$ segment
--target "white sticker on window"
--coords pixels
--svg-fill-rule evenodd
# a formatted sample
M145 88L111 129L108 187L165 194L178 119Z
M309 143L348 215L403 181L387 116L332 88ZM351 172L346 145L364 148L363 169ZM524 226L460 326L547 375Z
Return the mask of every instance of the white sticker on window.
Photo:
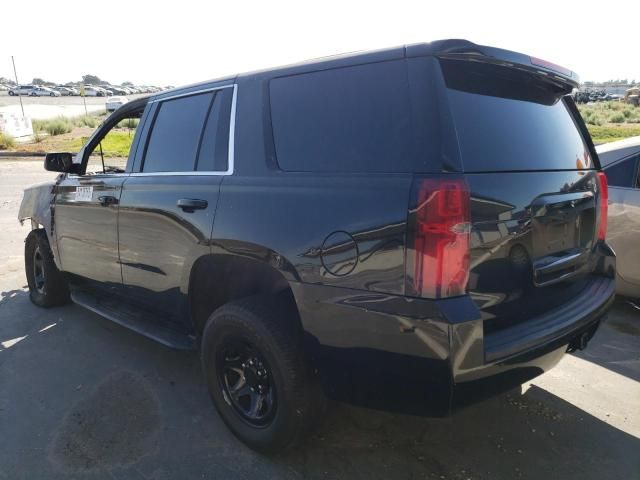
M87 186L83 187L77 187L76 189L75 196L75 200L78 201L91 201L93 196L93 187L91 186L85 187Z

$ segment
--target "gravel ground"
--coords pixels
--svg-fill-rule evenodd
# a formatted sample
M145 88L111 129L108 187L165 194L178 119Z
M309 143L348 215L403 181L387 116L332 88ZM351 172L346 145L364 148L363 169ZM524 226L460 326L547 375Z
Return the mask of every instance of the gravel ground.
M41 161L0 161L0 325L0 479L175 479L179 478L270 479L390 479L626 479L640 479L640 313L620 300L585 352L566 356L557 368L516 391L473 406L447 419L416 418L334 404L319 430L305 444L284 455L270 458L255 454L237 441L227 430L210 403L202 381L197 354L170 350L75 305L43 311L29 303L23 267L22 249L28 226L22 227L15 221L23 187L53 178L51 172L42 171Z

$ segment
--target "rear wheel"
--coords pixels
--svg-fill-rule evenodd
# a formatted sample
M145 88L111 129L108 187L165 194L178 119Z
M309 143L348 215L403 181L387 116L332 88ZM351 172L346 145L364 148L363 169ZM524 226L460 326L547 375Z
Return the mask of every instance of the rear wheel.
M69 292L66 280L56 266L53 257L45 231L40 229L30 231L25 243L25 268L31 301L35 304L42 307L49 307L69 303Z
M287 308L286 302L277 302L269 297L257 296L232 302L221 307L212 314L205 327L202 339L202 361L209 391L215 406L225 423L239 439L254 449L267 452L279 451L293 445L309 431L324 404L323 394L303 353L301 333L291 308Z

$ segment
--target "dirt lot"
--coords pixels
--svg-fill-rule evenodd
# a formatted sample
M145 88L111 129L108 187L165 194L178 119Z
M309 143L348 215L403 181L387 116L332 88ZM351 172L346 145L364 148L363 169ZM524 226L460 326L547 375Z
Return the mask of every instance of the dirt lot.
M295 479L305 478L406 479L640 479L640 312L620 301L585 353L566 356L557 368L519 390L468 408L448 419L425 419L334 405L318 432L295 451L271 459L246 449L228 432L210 404L201 376L197 354L172 351L75 305L43 311L29 303L22 257L23 240L29 228L15 222L23 187L52 178L51 173L42 171L41 161L0 161L0 341L0 479L170 479L203 478L246 479L250 478Z
M25 110L25 114L33 119L42 119L53 118L59 116L74 116L85 114L83 98L78 96L44 97L36 97L22 96L22 100ZM12 113L17 115L21 115L20 100L18 96L10 96L5 92L0 92L0 112ZM104 112L106 97L86 97L87 112ZM127 97L130 101L144 95L132 95Z

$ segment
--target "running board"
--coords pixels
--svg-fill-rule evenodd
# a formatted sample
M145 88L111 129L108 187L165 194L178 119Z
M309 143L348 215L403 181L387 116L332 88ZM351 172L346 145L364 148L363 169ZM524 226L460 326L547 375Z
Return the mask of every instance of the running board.
M194 350L196 346L195 337L179 330L168 326L159 318L124 302L108 298L104 298L82 289L72 288L71 295L73 302L110 320L169 347L182 350Z

